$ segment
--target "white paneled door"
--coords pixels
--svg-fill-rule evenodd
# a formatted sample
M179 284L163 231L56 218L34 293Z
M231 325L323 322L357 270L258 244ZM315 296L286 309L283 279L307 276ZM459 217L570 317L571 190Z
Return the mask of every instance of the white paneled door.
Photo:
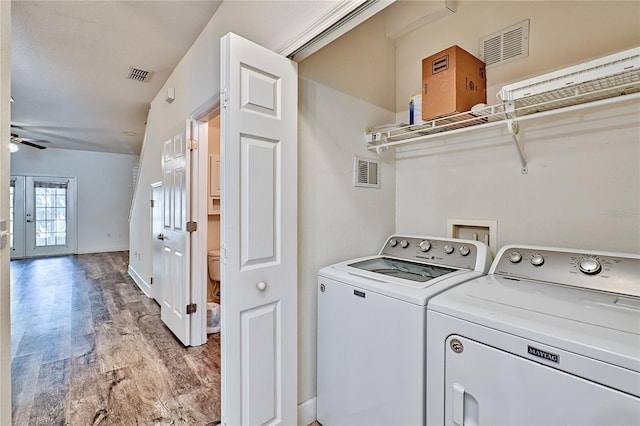
M222 409L223 423L228 425L279 424L297 424L297 65L286 58L233 34L229 34L221 39L221 94L222 216Z
M162 158L163 182L162 180L163 196L162 234L157 237L162 240L161 303L161 319L184 345L190 345L190 249L190 234L188 228L188 223L190 216L190 172L191 154L188 146L189 140L189 124L188 120L179 130L175 131L171 137L164 142Z

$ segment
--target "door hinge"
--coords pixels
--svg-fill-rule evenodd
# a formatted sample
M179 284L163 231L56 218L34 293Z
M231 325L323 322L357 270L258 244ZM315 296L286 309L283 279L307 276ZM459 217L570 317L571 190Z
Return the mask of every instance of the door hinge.
M228 104L228 99L229 101L227 94L227 89L223 89L220 93L221 93L221 104L222 108L226 108Z
M150 200L151 209L152 208L156 207L155 206L155 200L151 199L153 200Z
M186 314L192 314L196 313L197 309L197 304L191 303L186 306Z
M153 277L151 277L150 280L150 285L153 285Z
M188 223L187 221L186 228L187 232L193 232L197 231L197 222L193 221L189 221Z
M194 139L189 139L187 142L187 149L193 150L197 150L198 148L198 141Z

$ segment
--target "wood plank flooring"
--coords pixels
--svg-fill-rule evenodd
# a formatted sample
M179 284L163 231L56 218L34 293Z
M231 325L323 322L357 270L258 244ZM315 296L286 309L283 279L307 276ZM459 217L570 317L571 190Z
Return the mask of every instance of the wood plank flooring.
M160 307L141 292L126 273L129 254L125 252L83 255L11 261L12 323L12 412L14 425L207 425L219 423L220 415L220 348L219 334L209 335L208 344L199 347L185 348L160 321Z

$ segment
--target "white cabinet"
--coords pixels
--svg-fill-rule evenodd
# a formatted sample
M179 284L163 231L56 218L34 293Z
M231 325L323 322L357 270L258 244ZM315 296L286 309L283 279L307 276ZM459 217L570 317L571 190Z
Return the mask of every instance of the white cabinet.
M220 215L220 209L220 156L217 154L209 154L208 175L208 206L207 210L209 215Z

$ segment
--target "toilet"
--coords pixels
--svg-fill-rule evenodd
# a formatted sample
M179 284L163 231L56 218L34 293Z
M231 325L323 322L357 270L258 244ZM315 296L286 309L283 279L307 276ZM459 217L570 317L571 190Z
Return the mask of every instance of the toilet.
M220 250L212 250L208 252L208 260L207 264L208 268L207 299L207 334L216 333L220 332Z
M209 277L207 291L207 301L219 303L220 299L219 293L220 289L220 250L210 250L208 253L208 275Z

